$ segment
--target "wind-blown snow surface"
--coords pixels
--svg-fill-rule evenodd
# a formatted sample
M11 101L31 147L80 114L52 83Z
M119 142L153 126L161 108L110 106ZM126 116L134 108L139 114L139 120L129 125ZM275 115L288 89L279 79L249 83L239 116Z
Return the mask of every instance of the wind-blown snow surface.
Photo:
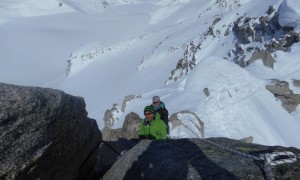
M159 95L168 108L170 114L184 110L188 110L197 114L204 123L204 137L215 137L220 136L238 139L253 135L255 143L270 145L294 146L300 148L300 106L294 113L288 113L270 92L265 89L265 85L272 79L286 80L291 84L292 79L300 79L300 64L298 58L300 54L300 44L294 44L288 52L276 51L276 63L273 69L263 66L262 61L255 61L244 69L230 61L223 59L236 41L234 33L224 36L227 27L245 13L250 17L258 17L266 12L269 6L274 5L277 9L282 0L272 0L254 1L246 0L226 1L188 0L135 0L129 1L121 0L101 1L91 0L83 2L78 0L32 0L28 1L14 0L2 0L0 4L0 56L0 82L23 85L49 87L63 90L73 95L84 97L90 117L96 119L100 128L104 127L103 117L106 110L112 108L113 103L119 103L117 107L119 111L114 114L117 119L112 128L121 128L125 115L132 111L143 117L143 107L151 103L151 96ZM195 54L196 66L187 75L172 83L165 85L177 63L184 55L187 46L193 42L201 43L201 49ZM280 23L289 24L298 27L299 21L294 16L299 16L300 12L290 3L296 0L285 2L280 11L286 14L279 19ZM216 18L222 19L213 26L220 31L219 36L215 37L206 33ZM181 132L174 128L170 134L175 137L194 137L195 133ZM124 112L120 111L123 99L128 95L141 95L141 97L128 101ZM208 88L210 93L208 97L203 93L203 88ZM300 93L299 87L289 86L296 93ZM293 9L292 14L286 11Z
M282 26L286 26L295 28L295 31L300 32L300 19L299 15L300 9L300 3L296 0L284 0L280 8L279 18L279 22Z

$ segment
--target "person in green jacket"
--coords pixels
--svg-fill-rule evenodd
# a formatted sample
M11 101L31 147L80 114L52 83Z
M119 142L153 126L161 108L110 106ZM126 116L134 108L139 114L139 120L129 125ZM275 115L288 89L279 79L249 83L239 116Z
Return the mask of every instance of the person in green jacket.
M152 106L146 106L144 109L144 111L145 119L142 119L140 126L139 134L139 138L142 139L165 139L167 138L167 134L166 125L162 119L159 118L161 117L157 114Z

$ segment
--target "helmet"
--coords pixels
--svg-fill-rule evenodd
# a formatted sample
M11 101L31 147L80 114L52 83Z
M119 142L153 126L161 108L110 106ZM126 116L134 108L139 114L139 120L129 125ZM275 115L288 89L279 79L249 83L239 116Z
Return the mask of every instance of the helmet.
M159 96L155 96L152 98L153 102L159 102L160 101L160 97Z

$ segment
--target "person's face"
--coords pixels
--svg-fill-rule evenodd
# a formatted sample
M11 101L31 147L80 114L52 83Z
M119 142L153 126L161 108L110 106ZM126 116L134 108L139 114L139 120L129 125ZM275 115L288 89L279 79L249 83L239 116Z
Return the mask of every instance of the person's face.
M157 107L159 106L159 101L155 102L153 102L154 106Z
M149 121L153 119L154 118L154 114L149 111L147 111L143 114L145 115L145 119Z

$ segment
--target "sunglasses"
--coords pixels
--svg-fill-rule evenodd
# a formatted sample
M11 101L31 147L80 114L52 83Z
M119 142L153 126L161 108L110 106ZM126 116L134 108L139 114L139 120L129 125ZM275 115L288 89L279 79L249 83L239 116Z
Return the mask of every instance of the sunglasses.
M153 113L144 113L144 115L151 115Z

